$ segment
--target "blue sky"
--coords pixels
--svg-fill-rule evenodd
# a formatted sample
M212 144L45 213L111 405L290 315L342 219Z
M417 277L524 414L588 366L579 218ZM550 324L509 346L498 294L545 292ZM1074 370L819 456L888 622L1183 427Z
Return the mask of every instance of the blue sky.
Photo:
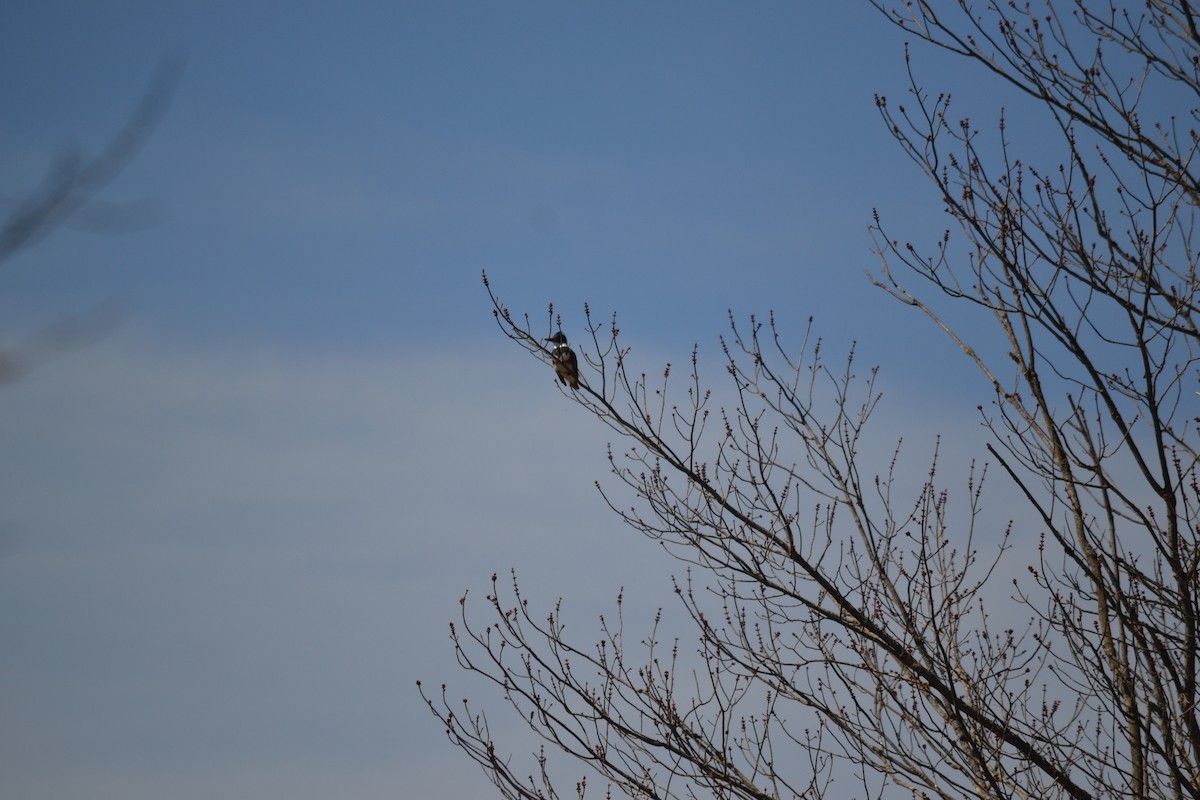
M247 339L337 347L413 347L416 330L460 341L483 333L479 269L489 268L507 297L610 308L687 344L698 335L664 319L664 297L704 317L762 307L762 284L808 297L855 295L860 303L889 304L862 291L861 272L871 261L864 231L874 204L902 209L927 195L889 143L871 102L873 91L895 89L901 40L867 9L849 3L803 10L776 3L750 15L719 5L609 6L568 11L548 4L510 7L403 3L334 9L327 4L173 5L70 4L66 7L6 3L3 91L6 99L5 137L22 147L8 183L23 187L38 179L51 147L74 141L95 148L121 124L165 49L187 48L191 62L170 113L152 143L111 192L114 199L159 201L168 220L142 235L112 242L65 234L23 260L5 299L23 309L116 294L180 337ZM66 272L82 250L89 266Z
M482 597L491 573L516 567L545 603L567 592L583 628L621 585L639 587L643 604L659 603L673 565L607 514L592 485L605 475L605 433L556 393L550 372L522 358L496 331L479 277L483 268L511 308L540 314L552 300L576 332L585 300L602 316L619 310L625 336L648 365L683 361L696 341L715 365L726 313L775 312L798 335L809 315L838 352L859 339L864 362L884 364L885 420L923 447L939 431L967 436L984 386L942 380L952 348L918 318L868 285L871 209L878 206L892 228L932 241L944 227L937 200L894 145L875 112L872 93L903 93L902 38L864 3L662 4L8 2L0 9L0 196L7 204L33 190L56 154L73 145L94 153L120 128L164 53L187 51L189 64L167 115L138 158L98 199L138 211L139 231L97 234L79 220L4 265L0 275L0 335L9 344L96 307L120 308L121 326L85 347L54 359L0 393L0 786L6 796L455 798L486 795L487 783L449 748L416 698L414 680L459 682L445 635L464 588ZM995 86L925 50L919 53L928 81L971 88L994 118Z

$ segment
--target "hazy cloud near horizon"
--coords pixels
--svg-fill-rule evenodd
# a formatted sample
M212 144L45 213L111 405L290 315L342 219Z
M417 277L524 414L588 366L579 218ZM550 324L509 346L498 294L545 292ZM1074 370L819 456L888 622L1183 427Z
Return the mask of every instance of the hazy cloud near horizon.
M399 781L401 768L447 752L436 725L417 705L413 681L453 678L445 624L458 612L457 599L467 587L485 593L490 572L526 563L528 582L555 592L620 583L605 567L628 561L601 541L613 528L590 484L567 477L581 469L603 472L602 447L595 428L572 426L569 407L551 390L553 375L518 382L488 364L419 359L281 355L277 353L172 351L120 336L50 363L0 394L0 483L4 488L0 546L0 637L5 643L3 684L5 785L24 797L54 797L86 783L97 794L150 797L179 769L191 773L193 795L254 796L242 770L292 775L308 752L313 770L362 768ZM529 554L554 546L570 547L587 574L554 575ZM293 795L317 797L331 787L321 781ZM489 415L479 413L478 393L490 394Z
M443 682L494 709L500 703L454 667L446 631L464 589L482 602L494 571L506 588L514 566L534 606L547 609L562 595L576 635L585 641L622 586L633 631L643 631L657 606L672 606L669 578L685 569L620 523L602 503L591 482L610 484L604 453L613 433L559 395L551 370L522 357L500 338L482 353L349 355L165 345L136 332L123 332L46 364L0 393L0 637L5 643L0 700L7 722L0 732L6 786L27 798L65 796L86 785L93 793L150 798L184 774L185 795L325 797L336 786L360 786L362 796L382 796L428 773L431 760L461 766L416 697L413 681ZM868 469L885 468L899 428L908 439L902 483L922 478L940 425L949 475L971 455L961 450L979 423L938 416L903 400L885 401L863 457ZM451 798L479 790L481 778L456 767L428 785L425 797ZM704 349L701 364L721 395L722 378ZM647 351L636 358L651 370L664 359Z

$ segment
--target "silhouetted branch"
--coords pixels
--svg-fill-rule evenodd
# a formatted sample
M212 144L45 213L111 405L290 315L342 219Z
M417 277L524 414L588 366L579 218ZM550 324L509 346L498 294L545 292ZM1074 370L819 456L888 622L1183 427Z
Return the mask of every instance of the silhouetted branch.
M0 225L0 262L11 258L27 247L34 245L88 205L128 164L143 147L164 114L183 74L185 59L178 54L161 61L146 91L125 125L98 156L87 158L77 151L68 151L55 159L38 189L21 201ZM103 222L104 227L111 227L115 220ZM92 219L93 228L98 220Z
M910 1L895 9L871 2L913 35L983 67L1039 102L1061 133L1062 161L1045 166L1020 159L1001 112L994 139L951 112L951 97L924 91L906 52L909 87L904 103L875 99L885 126L944 202L951 226L927 247L890 235L877 213L872 230L881 263L871 281L945 331L990 388L991 404L978 404L992 457L1032 518L1023 529L983 511L987 466L979 462L945 485L938 442L923 479L910 488L898 443L889 462L871 463L865 434L880 400L876 370L858 371L853 347L842 364L830 365L810 321L798 347L780 334L774 317L729 322L717 386L704 380L698 347L682 377L668 364L654 376L635 369L615 321L565 320L548 307L547 331L581 331L581 388L561 392L616 434L607 456L614 487L597 485L614 514L688 567L674 588L691 633L668 638L656 613L643 636L627 635L622 595L594 641L567 636L561 601L547 614L495 579L485 609L464 607L451 632L460 666L483 678L545 744L527 773L500 754L484 715L422 692L452 742L479 764L505 798L557 797L563 778L549 762L556 752L630 797L693 798L867 797L1200 799L1200 251L1197 247L1200 51L1195 7L1184 0L1129 4L1076 2L1037 4ZM549 367L554 359L528 315L514 316L484 278L501 332ZM1155 91L1189 99L1175 116L1153 120L1143 99ZM1025 568L1006 598L988 588L1013 557ZM986 327L953 323L948 306L973 313ZM588 782L570 779L582 799Z

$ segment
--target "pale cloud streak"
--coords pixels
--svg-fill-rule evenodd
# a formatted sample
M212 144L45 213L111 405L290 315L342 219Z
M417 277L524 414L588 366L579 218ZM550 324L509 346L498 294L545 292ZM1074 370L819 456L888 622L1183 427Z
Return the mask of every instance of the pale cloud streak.
M350 357L174 349L124 335L54 362L0 395L0 479L5 487L0 587L0 631L6 652L0 701L7 720L0 738L6 787L25 797L69 796L81 784L101 795L159 797L163 776L175 775L199 797L325 797L333 784L341 796L391 796L448 753L435 723L419 705L413 681L456 678L445 630L464 588L483 596L490 572L522 564L523 578L547 600L570 589L577 608L593 593L609 597L630 573L609 535L630 536L603 513L591 482L603 472L601 431L572 424L573 409L553 390L553 375L530 365L510 372L462 357ZM440 798L478 791L480 778L460 769L442 776ZM347 784L297 780L297 774L336 775L359 771L366 777Z

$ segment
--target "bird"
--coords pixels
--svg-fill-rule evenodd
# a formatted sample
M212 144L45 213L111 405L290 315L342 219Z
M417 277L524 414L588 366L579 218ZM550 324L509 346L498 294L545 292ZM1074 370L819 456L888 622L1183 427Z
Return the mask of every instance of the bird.
M568 345L567 338L562 331L558 331L544 341L552 343L551 357L553 365L559 380L562 384L567 385L574 390L579 389L579 378L578 363L576 355Z

